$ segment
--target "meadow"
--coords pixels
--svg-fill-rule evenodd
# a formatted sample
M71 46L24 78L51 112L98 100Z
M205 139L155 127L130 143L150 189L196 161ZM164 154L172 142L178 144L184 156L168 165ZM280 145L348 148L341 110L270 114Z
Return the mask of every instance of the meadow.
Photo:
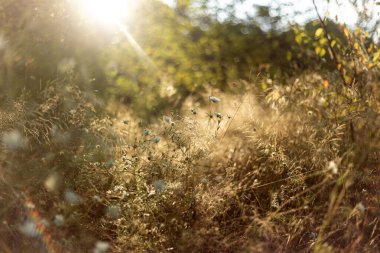
M170 41L174 51L155 52L150 44L142 44L155 67L137 66L131 46L119 45L99 51L88 47L92 37L86 37L85 46L72 49L79 55L84 49L83 61L60 60L57 75L43 59L61 59L59 54L42 50L47 45L58 52L72 48L59 49L55 36L29 45L20 35L34 31L21 26L19 34L5 26L1 29L8 38L7 43L1 46L2 36L0 32L0 72L2 93L0 99L0 252L8 253L17 252L95 252L217 252L260 253L281 252L348 253L361 252L374 253L380 251L379 118L378 70L380 50L364 29L353 30L321 19L309 24L313 29L298 26L277 35L256 38L253 43L276 41L282 46L270 44L269 56L250 50L248 42L237 41L240 37L229 30L239 25L213 20L215 27L206 29L193 24L191 41ZM43 14L38 22L52 36L57 33ZM256 60L274 59L271 64L250 64L247 58L257 56ZM3 0L4 8L17 14L12 4L18 1ZM146 41L156 43L158 27L151 25L154 31ZM109 67L103 60L112 57L121 61ZM147 1L149 9L163 4L156 1ZM99 77L99 66L106 66L105 76ZM174 15L165 5L160 13ZM190 19L194 16L184 14L177 9L177 15ZM131 52L127 61L118 52ZM86 72L81 66L87 62L93 62ZM0 17L9 21L3 7ZM223 35L232 40L222 45ZM91 50L99 53L93 61ZM194 36L208 40L199 42ZM76 36L70 43L77 45ZM197 55L203 48L208 52ZM252 29L255 39L258 30ZM159 67L166 71L157 73Z

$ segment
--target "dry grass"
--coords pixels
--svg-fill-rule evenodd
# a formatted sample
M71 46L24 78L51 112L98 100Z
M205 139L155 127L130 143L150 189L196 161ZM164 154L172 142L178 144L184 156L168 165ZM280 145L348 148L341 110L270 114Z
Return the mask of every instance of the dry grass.
M223 100L216 104L207 102L206 106L190 102L181 114L163 118L159 115L155 124L147 125L131 117L111 118L96 113L95 102L72 85L60 91L53 83L33 107L16 102L13 110L2 111L0 130L3 135L16 128L27 140L27 145L16 150L3 145L0 155L2 181L0 215L2 222L0 248L5 252L46 252L55 248L57 252L91 252L97 241L109 242L110 252L378 252L379 248L378 149L379 137L378 106L373 93L365 97L352 90L334 83L337 77L329 76L330 87L324 87L322 78L315 74L307 74L285 85L276 83L264 92L250 89L247 83L237 84L247 89L243 95L215 94ZM31 217L33 212L40 216L32 221L38 225L43 217L51 224L28 239L19 225ZM45 180L53 175L58 175L60 187L51 190ZM80 195L82 199L77 205L64 196L67 191ZM65 222L60 226L53 222L56 214L64 215ZM36 206L24 208L27 197Z

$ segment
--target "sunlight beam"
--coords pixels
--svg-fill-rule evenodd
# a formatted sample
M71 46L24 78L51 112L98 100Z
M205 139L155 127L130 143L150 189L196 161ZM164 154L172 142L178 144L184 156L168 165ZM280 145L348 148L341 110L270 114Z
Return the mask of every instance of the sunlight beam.
M137 2L130 0L83 0L82 8L86 13L89 17L96 19L101 22L107 23L112 25L116 25L123 34L132 47L141 59L148 63L150 67L157 69L151 58L150 58L136 41L130 34L126 28L122 23L123 18L127 17L128 13L133 6Z
M141 58L146 62L152 67L156 70L156 66L152 60L145 52L132 36L130 34L127 30L120 22L116 22L120 30L124 35L130 44L139 56Z

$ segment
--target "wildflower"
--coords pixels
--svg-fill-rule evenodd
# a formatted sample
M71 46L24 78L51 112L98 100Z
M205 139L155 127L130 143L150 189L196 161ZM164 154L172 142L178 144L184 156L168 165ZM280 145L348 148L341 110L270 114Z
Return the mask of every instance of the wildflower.
M116 192L119 192L124 190L124 186L120 185L116 185L114 188L115 193Z
M313 232L310 232L309 235L310 239L316 239L317 237L317 233Z
M59 174L54 173L54 174L49 175L45 181L44 180L44 185L47 191L51 192L56 191L59 187L60 183L60 179L58 175Z
M112 168L115 162L113 159L111 159L107 161L104 165L106 169L108 169Z
M148 197L154 196L156 192L153 190L149 192Z
M209 181L205 178L203 178L200 180L201 184L207 184L208 182Z
M110 247L110 244L107 242L102 241L98 241L95 243L95 247L93 251L95 253L103 253L107 252Z
M110 206L109 208L108 206L107 212L106 214L108 218L115 220L120 218L121 214L121 208L118 206Z
M64 216L59 214L57 214L56 216L55 214L54 223L55 225L59 227L64 225L65 221Z
M12 131L4 133L2 137L2 141L5 147L14 150L21 149L25 149L28 143L28 140L24 137L21 134L18 130L12 130Z
M357 209L361 215L364 215L366 209L364 205L360 202L355 206L356 211Z
M158 136L154 137L151 141L154 143L158 143L160 141L160 137L156 137Z
M102 201L100 197L96 195L93 196L93 201L96 202L100 203Z
M49 227L50 225L50 224L47 220L43 218L42 220L41 218L41 224L45 226L45 227Z
M165 182L162 180L158 180L153 183L153 184L155 192L160 193L164 192L166 187Z
M338 167L336 163L334 162L336 161L330 161L328 166L328 170L332 172L332 174L337 174L338 172Z
M221 99L217 97L211 96L210 95L209 100L213 103L220 103L221 101Z
M35 207L35 206L31 201L30 203L29 201L25 204L26 208L30 209L34 209Z
M323 97L321 97L318 102L320 106L322 106L326 104L326 99Z
M175 123L173 122L171 117L165 116L163 116L163 118L164 122L172 126L174 126Z
M215 114L217 118L222 119L222 114L218 112L215 113Z
M38 236L38 232L36 224L32 220L28 220L23 223L23 224L18 227L18 230L23 234L28 237L34 237Z
M74 205L78 205L82 203L82 198L78 195L75 193L71 191L65 191L64 195L65 201L66 201L70 204Z

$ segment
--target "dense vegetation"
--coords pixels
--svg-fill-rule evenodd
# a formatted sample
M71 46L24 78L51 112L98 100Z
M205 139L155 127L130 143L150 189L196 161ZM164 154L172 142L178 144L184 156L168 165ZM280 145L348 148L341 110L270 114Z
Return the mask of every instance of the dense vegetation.
M28 0L0 0L0 252L317 252L380 252L379 125L380 98L378 93L380 56L377 34L378 25L366 1L352 1L360 17L355 27L349 27L335 19L326 18L315 3L315 18L298 25L280 14L283 4L274 11L272 6L255 6L251 17L241 18L236 12L237 0L222 10L206 0L178 0L173 8L156 0L140 0L130 7L134 10L117 25L109 26L85 16L77 1L52 0L32 3Z

